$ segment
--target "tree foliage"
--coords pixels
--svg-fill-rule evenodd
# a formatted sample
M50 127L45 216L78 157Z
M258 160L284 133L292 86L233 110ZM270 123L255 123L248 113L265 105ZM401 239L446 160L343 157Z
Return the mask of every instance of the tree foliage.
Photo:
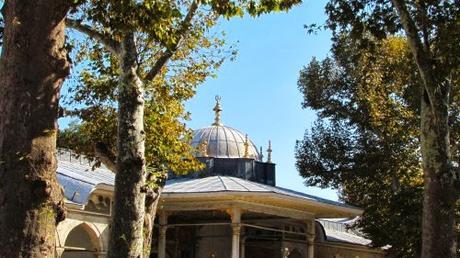
M366 38L368 48L347 35L338 35L332 50L333 57L319 61L314 59L301 71L298 86L304 97L302 106L317 111L318 120L296 146L297 169L306 180L307 185L336 188L341 190L341 199L348 203L361 207L365 209L363 216L355 223L354 227L360 228L365 236L370 238L375 246L391 246L390 252L397 257L419 257L421 248L421 220L423 193L423 175L420 162L421 156L419 145L420 103L418 96L421 87L416 68L405 39L400 37L391 37L380 41L370 37ZM460 123L458 100L459 94L457 90L451 101L451 139L454 149L458 147ZM454 153L454 160L460 160L458 151Z
M147 159L150 165L163 171L170 169L180 173L199 167L190 154L192 150L185 144L190 133L185 127L182 121L190 115L184 110L183 102L194 95L196 86L201 83L219 67L225 57L233 57L236 52L231 49L223 50L224 40L217 35L211 35L209 30L215 23L220 14L227 18L234 16L241 16L246 12L251 15L256 16L269 12L287 10L293 5L298 4L299 0L274 1L246 1L242 2L224 1L116 1L79 1L79 5L70 15L66 24L91 38L78 46L76 63L84 63L81 73L75 77L77 82L70 87L66 105L70 107L79 106L68 114L80 117L82 124L75 124L61 134L59 140L60 146L71 148L80 153L94 157L93 146L96 142L109 143L109 148L116 151L116 107L120 60L116 52L124 33L131 31L136 31L138 75L145 84L147 105L146 115ZM205 7L198 9L186 24L188 7L200 4Z
M459 194L459 177L458 160L453 159L457 150L450 147L458 142L448 142L452 139L451 120L451 95L457 86L457 82L460 59L454 50L460 45L459 34L460 3L454 0L450 1L379 0L366 1L360 0L349 1L341 0L330 0L326 6L326 11L328 18L325 26L333 31L333 41L338 42L342 34L355 40L360 47L368 49L373 47L373 39L383 39L389 36L397 36L405 33L412 58L415 64L420 86L417 96L421 103L420 108L420 148L422 165L424 176L424 194L422 218L422 257L455 257L455 237L456 233L455 216L455 207Z
M146 158L148 166L154 171L164 174L168 169L180 174L201 167L192 156L194 150L186 143L191 133L182 122L190 117L184 106L184 102L193 96L197 86L210 76L213 76L215 71L227 57L232 59L236 52L232 46L225 47L225 42L220 33L212 34L208 31L215 23L213 16L204 17L204 13L196 23L192 33L175 53L166 67L162 68L158 77L151 81L146 81L145 137L146 145ZM80 154L84 154L91 159L96 159L94 151L94 145L99 142L106 143L109 149L116 153L117 131L117 114L116 103L118 96L117 89L120 75L118 58L98 43L86 40L75 47L75 60L78 65L78 74L74 74L74 82L69 84L68 92L64 94L66 99L64 103L67 109L67 114L78 118L79 123L74 123L68 128L60 133L58 142L61 147L69 148ZM162 49L156 42L144 37L138 37L138 42L140 65L138 72L142 80L147 75L153 64L157 61Z
M408 206L395 206L391 200L407 192L420 197L420 180L413 182L411 178L421 178L421 171L418 162L419 154L415 151L418 141L416 137L417 122L412 108L407 100L414 88L416 81L409 77L414 67L407 66L408 54L403 41L397 38L391 39L378 47L378 53L371 54L362 50L344 35L332 54L334 58L327 58L322 61L312 60L308 66L300 73L299 88L304 96L303 107L317 110L319 118L302 142L298 142L296 148L297 168L308 184L341 189L341 198L348 203L365 208L365 213L358 223L365 234L371 237L375 245L380 246L391 244L393 249L402 249L415 243L410 241L398 243L398 238L392 240L393 233L405 230L399 225L404 224L402 219L415 219L416 225L420 225L419 215L420 205L414 207L412 216L398 217L400 221L395 225L389 220L397 218L389 215ZM399 232L405 235L414 235L414 232ZM410 198L415 201L421 202L420 198ZM412 229L419 230L415 225ZM412 143L412 147L405 144Z
M83 1L65 22L68 26L85 34L92 40L91 49L85 56L89 57L93 71L81 73L84 84L98 87L103 90L95 95L93 90L78 92L83 94L79 101L86 102L90 97L103 105L86 105L87 114L77 111L82 117L86 116L86 124L79 128L74 128L66 133L62 139L81 144L80 140L67 140L83 132L99 133L98 127L91 124L95 121L108 121L115 117L114 100L118 105L116 112L117 118L116 154L101 155L101 150L110 150L105 143L104 148L96 148L97 156L117 173L115 181L115 202L109 252L109 257L147 256L150 248L150 237L158 200L168 169L187 171L198 166L197 161L193 159L190 148L186 142L189 134L180 120L188 116L183 107L183 101L193 96L195 86L201 82L221 64L220 55L216 56L196 50L210 49L222 46L222 41L216 38L211 39L205 36L207 31L219 16L230 17L240 15L245 11L252 15L259 15L270 11L287 10L299 0L247 2L215 1L118 1ZM150 164L150 169L146 169L144 163ZM104 136L115 135L108 132ZM140 224L144 222L144 231Z

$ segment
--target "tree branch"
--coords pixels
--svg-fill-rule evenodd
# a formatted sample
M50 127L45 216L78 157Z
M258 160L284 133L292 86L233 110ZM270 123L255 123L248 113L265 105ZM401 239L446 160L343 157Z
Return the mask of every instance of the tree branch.
M171 46L167 47L166 49L155 63L152 68L145 77L144 80L149 81L153 80L163 67L173 55L177 50L179 45L185 36L191 26L191 22L198 8L198 1L193 1L189 9L187 14L184 19L181 23L176 33L177 37L175 43Z
M433 110L437 110L433 104L437 102L436 99L436 79L434 78L432 65L431 61L431 57L429 52L425 51L424 46L418 34L418 30L413 19L411 17L407 8L407 6L404 0L392 0L393 5L396 9L406 34L410 48L414 57L423 81L424 87L428 95L430 105Z
M106 167L114 173L117 173L117 168L116 157L115 153L112 152L105 143L99 142L94 145L94 149L95 155Z
M107 35L101 33L95 30L89 26L83 24L79 21L67 18L65 22L67 27L74 29L101 43L107 48L114 54L118 54L120 50L120 44L116 41L112 39Z

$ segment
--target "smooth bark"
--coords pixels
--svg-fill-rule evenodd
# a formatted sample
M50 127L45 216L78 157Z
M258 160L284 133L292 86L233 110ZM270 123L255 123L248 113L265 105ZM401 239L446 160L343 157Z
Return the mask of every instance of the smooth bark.
M152 235L153 231L154 221L156 215L159 199L166 180L166 178L155 178L149 177L149 174L147 174L146 184L150 184L149 183L157 185L158 187L155 191L149 187L144 187L143 190L145 190L145 204L143 234L143 257L149 257L151 252ZM105 166L114 173L117 173L117 167L116 158L117 154L114 154L111 150L110 151L105 143L99 142L94 147L96 155Z
M138 67L136 62L137 52L135 44L134 33L126 33L122 40L120 56L121 64L121 74L119 87L118 108L118 120L117 171L115 179L115 198L114 209L108 257L142 257L143 249L143 234L145 199L145 184L146 182L144 146L145 136L143 121L144 111L143 84L137 74Z
M146 195L145 209L144 226L144 239L143 243L144 251L144 257L149 257L151 252L152 237L154 222L156 215L159 200L163 186L160 186L157 191L148 191Z
M451 257L456 257L456 237L457 231L455 223L455 208L458 192L456 188L454 171L451 162L448 117L450 86L447 78L438 78L433 68L434 61L430 49L425 47L421 40L419 31L407 8L405 0L391 0L399 16L408 40L409 46L413 55L424 86L421 92L421 141L422 163L424 175L424 198L422 222L422 258ZM424 45L430 45L426 41Z
M422 225L422 250L421 257L426 258L444 257L449 258L457 257L456 250L456 241L455 204L457 199L455 185L452 176L453 172L449 162L450 158L449 147L449 132L447 111L443 120L433 115L435 113L429 104L426 92L422 98L421 113L421 136L424 178L424 195Z
M0 257L54 257L56 224L63 219L65 215L62 193L56 179L56 141L59 94L63 81L69 73L69 65L64 47L64 18L70 6L70 1L44 0L40 1L22 0L5 1L2 11L5 19L4 42L0 59Z

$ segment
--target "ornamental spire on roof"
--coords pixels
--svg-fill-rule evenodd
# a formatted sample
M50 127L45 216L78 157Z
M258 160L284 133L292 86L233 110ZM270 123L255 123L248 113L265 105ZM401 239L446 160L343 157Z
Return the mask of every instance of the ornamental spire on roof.
M269 143L267 151L267 157L268 155L267 159L267 163L272 163L272 149L271 142L269 139Z
M249 143L248 136L246 133L245 137L244 148L244 156L242 157L246 158L249 158Z
M221 119L221 112L222 110L220 105L221 97L217 95L216 94L215 101L216 99L216 104L213 110L215 113L215 119L213 124L211 125L216 126L222 126Z

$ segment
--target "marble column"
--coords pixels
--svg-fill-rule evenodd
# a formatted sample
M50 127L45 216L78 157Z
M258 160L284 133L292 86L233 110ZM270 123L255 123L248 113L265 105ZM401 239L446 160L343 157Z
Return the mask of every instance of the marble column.
M166 241L167 221L167 215L163 212L161 212L159 218L159 228L158 247L158 258L165 258L166 256Z
M232 247L231 258L240 258L240 243L241 223L241 210L238 208L233 208L231 211L231 219L232 225L231 223L232 229Z
M242 237L241 239L240 254L240 258L245 258L245 247L246 237Z
M313 219L307 221L307 233L306 237L307 243L307 250L305 258L314 258L314 251L315 237L315 233L316 223L314 218L311 218Z
M307 236L307 258L314 258L314 242L315 238L314 234L313 236L308 235L310 236Z

